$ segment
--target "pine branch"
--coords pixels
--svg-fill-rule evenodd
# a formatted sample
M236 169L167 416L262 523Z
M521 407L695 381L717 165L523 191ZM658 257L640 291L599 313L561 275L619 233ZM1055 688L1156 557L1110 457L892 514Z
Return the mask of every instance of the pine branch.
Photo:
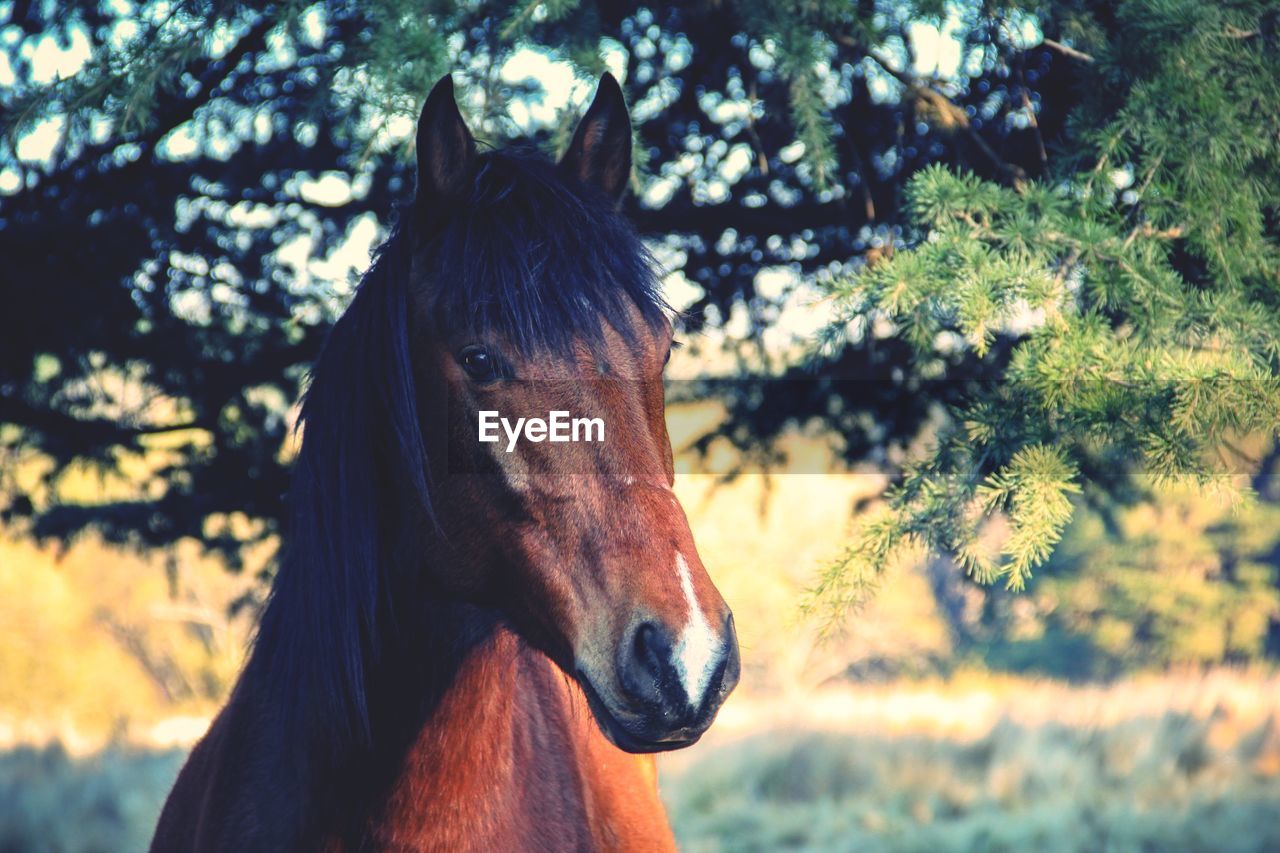
M1043 45L1065 56L1082 62L1090 64L1095 62L1095 58L1091 55L1052 39L1045 37L1042 41Z
M74 416L51 408L34 406L13 396L0 395L0 422L36 430L45 434L57 436L60 441L69 441L76 446L78 453L91 453L100 448L123 444L133 444L138 438L190 430L211 429L215 424L207 420L192 420L169 424L145 425L130 425L114 418Z
M951 125L960 129L989 160L1002 181L1016 187L1023 183L1028 177L1021 167L1003 159L973 126L966 111L932 84L897 69L873 51L865 51L865 55L906 88L912 95L925 100L941 115L946 116ZM847 47L859 47L851 37L837 36L835 41Z
M1227 37L1232 39L1243 40L1251 39L1262 34L1260 29L1255 29L1245 30L1231 25L1227 25L1224 32Z

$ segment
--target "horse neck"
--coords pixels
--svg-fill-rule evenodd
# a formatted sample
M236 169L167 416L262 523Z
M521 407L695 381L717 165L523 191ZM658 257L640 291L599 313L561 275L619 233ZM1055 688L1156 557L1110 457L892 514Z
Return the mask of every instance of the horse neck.
M526 682L519 676L528 650L492 611L444 599L432 599L426 604L426 619L432 629L414 637L401 637L374 669L375 683L370 686L371 745L347 767L342 800L360 804L344 817L340 833L357 842L355 848L384 847L382 833L392 832L384 841L396 837L425 814L423 805L445 794L451 780L477 762L490 766L510 764L513 739L510 734Z
M417 624L398 624L372 662L370 682L367 686L370 704L371 747L376 751L386 752L401 739L414 734L425 725L429 725L440 702L457 688L459 670L469 658L487 649L500 629L501 620L496 612L442 597L427 596L414 603L412 620ZM500 690L505 686L496 679L490 688Z
M252 731L252 741L271 745L254 756L262 772L252 774L272 790L268 796L282 799L281 814L294 813L290 820L307 844L315 840L315 832L360 838L368 818L401 775L404 757L429 729L439 724L437 711L458 689L458 675L465 662L480 656L492 658L499 635L509 637L496 612L466 604L410 582L387 597L397 603L397 613L384 613L380 646L366 651L366 695L369 717L368 741L351 741L333 750L331 733L316 725L295 726L271 704L280 694L265 680L275 675L264 659L278 650L256 647L232 700L250 714L236 714L238 725ZM500 662L512 659L509 641L505 652L489 663L484 688L492 695L467 698L510 703L518 687L516 679L504 676ZM421 572L389 572L389 577L423 577ZM476 691L474 678L466 689Z

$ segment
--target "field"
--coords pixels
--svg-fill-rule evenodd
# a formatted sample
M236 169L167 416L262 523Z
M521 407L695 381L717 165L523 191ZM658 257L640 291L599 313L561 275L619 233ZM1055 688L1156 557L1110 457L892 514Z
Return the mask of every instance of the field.
M1072 687L1056 683L979 679L840 690L731 708L712 741L667 762L665 792L683 849L690 851L807 850L1280 850L1280 681L1219 672L1203 676L1171 676L1122 682L1110 687Z
M890 574L873 604L852 618L843 641L822 645L797 618L797 599L818 563L841 545L852 501L883 486L875 475L747 477L721 488L709 477L683 476L679 487L712 573L737 614L744 661L744 679L703 744L662 759L662 787L681 845L686 851L813 850L1280 850L1280 678L1269 669L1225 669L1145 676L1092 685L997 675L958 661L925 576L904 568ZM200 735L236 674L252 623L248 608L229 617L227 603L255 589L250 570L235 576L185 550L170 565L159 555L132 556L87 540L63 549L0 538L0 852L145 850L160 805L191 743Z
M823 850L1280 850L1280 679L1253 673L1219 671L1206 674L1133 679L1107 687L1073 687L1059 683L963 676L949 680L823 690L789 697L738 697L728 705L711 736L695 748L663 758L663 791L682 846L686 851ZM199 731L199 721L176 719L154 727L148 736L99 746L7 743L0 754L0 851L124 851L144 849L161 802L186 750L167 741L188 739Z

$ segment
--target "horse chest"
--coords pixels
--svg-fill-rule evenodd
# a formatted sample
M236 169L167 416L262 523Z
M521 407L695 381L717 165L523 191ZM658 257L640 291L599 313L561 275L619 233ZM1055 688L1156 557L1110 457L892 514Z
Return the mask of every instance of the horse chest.
M657 791L652 759L620 752L599 734L583 699L545 657L521 647L511 637L500 637L465 662L455 682L405 756L401 770L384 805L370 826L370 836L381 850L669 850L675 847Z

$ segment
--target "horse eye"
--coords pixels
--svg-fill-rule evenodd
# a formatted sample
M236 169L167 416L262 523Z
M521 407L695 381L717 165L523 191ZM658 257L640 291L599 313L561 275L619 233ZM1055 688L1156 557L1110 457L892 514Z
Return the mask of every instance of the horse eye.
M484 347L472 345L464 348L458 355L459 364L471 379L478 382L488 382L496 379L497 375L495 359L491 355Z
M664 358L664 367L669 363L671 356L675 349L683 346L683 342L673 339Z

